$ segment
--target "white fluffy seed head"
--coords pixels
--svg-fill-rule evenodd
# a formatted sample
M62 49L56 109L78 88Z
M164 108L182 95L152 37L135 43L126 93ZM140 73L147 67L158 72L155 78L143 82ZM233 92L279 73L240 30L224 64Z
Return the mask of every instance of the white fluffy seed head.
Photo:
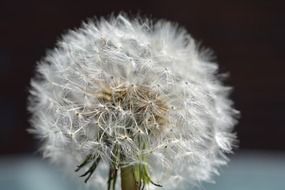
M235 136L232 132L238 113L232 106L232 101L227 98L230 88L223 85L217 72L218 65L211 61L208 53L199 49L189 34L183 29L170 22L162 21L153 22L146 19L130 19L123 14L109 19L93 20L86 23L78 30L72 30L65 34L58 43L56 48L48 53L46 57L40 61L37 67L37 75L32 81L29 110L32 114L33 131L44 141L42 149L44 156L49 158L56 163L63 164L72 171L87 155L96 154L102 159L101 164L90 181L99 189L106 188L106 164L114 161L114 147L119 145L123 156L120 165L131 165L143 162L149 168L152 179L161 184L164 189L189 189L189 185L195 185L202 181L211 181L213 174L218 174L218 167L227 163L226 153L231 152ZM148 158L142 160L142 155ZM156 188L149 185L149 189Z

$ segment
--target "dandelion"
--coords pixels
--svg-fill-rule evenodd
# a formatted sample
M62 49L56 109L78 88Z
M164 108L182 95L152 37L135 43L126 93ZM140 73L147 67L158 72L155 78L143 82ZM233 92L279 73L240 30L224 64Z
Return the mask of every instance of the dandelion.
M78 30L71 30L60 39L55 49L48 52L46 57L41 60L37 66L37 74L31 83L29 110L32 114L31 120L33 133L37 134L43 142L42 149L44 157L50 158L53 162L63 166L98 189L104 189L113 190L120 187L124 190L153 189L187 189L198 184L203 181L212 181L213 174L218 174L219 166L226 164L228 160L226 154L231 152L235 136L232 132L238 113L232 106L232 101L227 98L231 88L223 86L217 64L211 61L209 51L200 49L191 36L182 28L170 22L161 20L154 22L147 19L131 19L121 14L108 19L92 20L85 23Z

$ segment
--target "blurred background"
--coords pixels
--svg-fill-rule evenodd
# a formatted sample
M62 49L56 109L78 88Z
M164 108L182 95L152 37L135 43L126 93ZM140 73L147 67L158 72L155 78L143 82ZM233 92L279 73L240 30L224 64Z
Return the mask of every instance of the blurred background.
M203 46L213 49L217 57L221 72L230 72L230 79L225 83L235 87L232 96L236 108L241 111L241 118L236 130L240 142L235 154L231 156L232 160L228 166L223 168L220 176L216 177L216 184L206 184L202 187L207 190L256 190L277 190L285 189L285 73L285 54L284 50L285 38L285 11L283 1L271 0L247 0L233 1L227 0L173 1L169 0L153 1L144 0L138 1L127 0L123 1L98 0L82 1L61 0L55 1L49 0L0 0L0 148L0 190L67 189L76 189L72 182L63 182L59 180L60 173L46 162L40 159L40 155L37 151L38 143L31 135L27 133L29 114L26 110L26 105L30 79L33 75L36 62L45 55L46 50L54 47L56 41L65 30L79 27L82 21L94 16L108 16L111 12L116 13L124 11L132 15L139 13L144 16L155 18L162 18L177 22L188 30L194 38L201 42Z

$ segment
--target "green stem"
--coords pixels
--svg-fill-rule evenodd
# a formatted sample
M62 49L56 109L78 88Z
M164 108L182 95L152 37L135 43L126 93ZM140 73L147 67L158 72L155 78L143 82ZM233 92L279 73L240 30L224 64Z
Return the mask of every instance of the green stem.
M121 189L124 190L139 190L139 185L136 181L134 173L134 166L129 166L127 167L121 167Z

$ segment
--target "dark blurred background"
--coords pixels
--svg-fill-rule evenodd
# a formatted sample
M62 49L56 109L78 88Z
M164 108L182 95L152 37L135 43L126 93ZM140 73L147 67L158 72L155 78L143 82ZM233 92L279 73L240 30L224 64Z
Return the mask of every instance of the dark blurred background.
M112 1L106 0L74 1L68 0L54 1L26 0L28 1L0 0L0 7L0 131L0 155L28 154L33 153L37 150L37 144L32 135L27 133L29 115L26 110L26 103L30 80L33 75L36 62L45 55L46 50L54 47L56 40L68 29L79 27L82 21L89 17L98 16L106 16L113 12L117 13L121 11L136 15L137 13L155 18L162 18L177 22L186 28L198 41L202 42L203 46L212 48L216 55L222 72L230 71L230 78L226 83L235 87L232 95L237 109L242 111L240 122L236 127L241 150L270 150L285 151L285 73L285 54L284 50L285 38L285 9L281 1L254 0L250 1L243 0L239 1L220 0L212 1L181 1L177 0L151 1Z

